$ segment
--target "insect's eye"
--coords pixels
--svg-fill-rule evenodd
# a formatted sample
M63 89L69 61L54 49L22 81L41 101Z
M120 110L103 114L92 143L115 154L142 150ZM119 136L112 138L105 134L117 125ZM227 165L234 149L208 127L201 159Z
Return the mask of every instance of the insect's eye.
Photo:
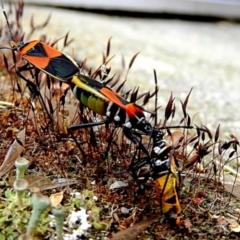
M25 46L27 44L22 41L20 43L16 44L18 48L21 48Z

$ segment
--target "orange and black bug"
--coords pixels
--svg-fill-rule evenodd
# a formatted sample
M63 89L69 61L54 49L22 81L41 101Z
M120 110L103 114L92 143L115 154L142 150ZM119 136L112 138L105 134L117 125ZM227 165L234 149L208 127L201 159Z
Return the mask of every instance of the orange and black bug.
M72 85L73 92L77 99L84 105L95 112L101 115L104 115L115 122L116 125L120 125L124 124L126 127L130 128L136 125L145 119L144 112L148 112L144 108L132 102L127 101L127 100L119 95L110 88L98 81L89 77L79 74L73 77L71 81Z
M47 109L38 88L38 84L31 81L23 76L22 71L31 70L32 68L36 68L41 71L42 71L48 75L61 81L65 81L73 76L79 72L79 68L77 62L72 59L71 57L60 51L39 40L34 40L24 43L25 42L16 43L10 26L6 12L5 12L2 0L1 1L3 13L5 17L9 31L10 37L10 48L6 47L1 47L0 49L9 49L13 51L13 60L16 65L16 58L14 52L17 52L27 63L21 67L16 70L17 75L21 78L26 81L28 87L32 93L40 97L47 111ZM38 72L36 71L36 77Z
M69 56L62 52L61 52L54 48L38 40L34 40L26 43L21 43L17 44L13 41L10 41L10 45L12 50L17 52L30 64L44 72L52 77L62 81L66 80L70 78L79 72L79 68L76 62Z
M142 134L150 134L152 127L150 123L146 120L144 112L148 112L142 107L133 102L129 102L124 98L102 83L96 80L86 76L79 74L72 78L70 85L75 96L81 103L83 105L88 108L94 112L106 117L106 121L75 125L70 126L69 129L70 131L76 129L90 127L99 125L104 124L108 121L113 121L116 126L122 127L125 135L128 138L133 142L147 154L146 149L142 145L137 136L141 137ZM141 130L141 133L137 132Z
M158 137L162 140L161 130L160 132L158 128L156 132L150 122L145 118L145 113L153 114L135 103L137 96L131 97L130 102L121 96L103 83L79 73L72 77L71 81L66 82L70 85L75 96L80 102L83 106L87 107L95 113L99 114L106 117L105 121L82 124L73 125L68 128L72 134L72 130L77 129L91 127L104 124L109 121L114 123L116 127L122 127L124 135L129 139L140 149L149 157L149 152L143 145L141 141L142 135L147 135L149 136L157 132L160 136L157 135L150 138L154 140L152 141L158 141ZM155 81L156 85L155 90L152 94L149 94L147 100L152 97L156 95L158 90L156 76L155 77ZM159 144L156 142L155 145Z
M54 78L55 78L61 81L66 80L70 78L79 72L79 68L77 62L70 57L66 54L58 50L39 40L34 40L24 43L25 42L15 43L14 39L8 19L7 15L4 9L3 3L1 0L3 12L9 29L10 39L9 45L10 43L10 48L5 47L1 47L1 49L10 49L17 52L24 59L30 64Z

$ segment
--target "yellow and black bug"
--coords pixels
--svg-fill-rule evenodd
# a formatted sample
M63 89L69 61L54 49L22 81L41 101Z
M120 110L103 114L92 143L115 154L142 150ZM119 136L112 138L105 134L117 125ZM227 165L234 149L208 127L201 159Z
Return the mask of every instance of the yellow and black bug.
M130 165L129 170L131 172L132 176L137 182L139 186L138 189L138 193L144 194L145 186L149 181L154 180L157 194L160 204L162 213L164 214L171 224L178 226L180 225L180 218L181 208L179 200L177 188L178 186L178 181L177 170L174 155L174 147L166 141L164 139L164 133L161 128L157 127L157 115L155 115L155 123L150 132L148 140L152 142L152 146L148 152L144 157L138 157L135 162L136 152L134 155L132 161ZM163 129L169 128L173 128L177 127L184 128L192 128L189 122L189 126L164 126ZM157 87L157 78L155 70L154 72L155 83ZM155 109L157 109L157 96L156 94L155 105ZM150 143L147 145L150 146ZM140 148L139 154L141 150Z
M159 197L160 204L162 211L162 213L166 216L170 223L171 223L178 226L181 224L179 215L181 212L181 208L179 200L178 193L177 189L178 181L175 162L174 157L170 157L169 159L164 161L168 161L167 165L171 168L165 171L159 172L159 177L155 180L157 196ZM154 172L157 169L153 169Z
M141 158L132 166L130 170L134 179L138 182L139 186L139 193L144 193L144 185L152 179L155 183L156 191L160 204L162 213L164 214L171 224L178 226L180 225L180 218L181 208L179 200L177 188L178 184L178 180L176 167L175 160L173 154L173 150L172 146L167 143L163 138L163 132L159 129L154 129L152 137L153 139L153 145L151 153L147 156Z

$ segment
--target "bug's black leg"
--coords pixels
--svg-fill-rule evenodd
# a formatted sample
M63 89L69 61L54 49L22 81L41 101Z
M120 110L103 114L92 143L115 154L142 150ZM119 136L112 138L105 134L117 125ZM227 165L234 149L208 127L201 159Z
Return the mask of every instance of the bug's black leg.
M42 96L39 88L37 84L34 83L28 79L23 76L21 72L17 69L16 72L17 76L24 80L25 82L26 80L27 86L29 89L29 90L33 95L33 99L37 96L38 96L43 106L46 111L49 118L52 123L53 121L51 114L49 112L44 100Z
M100 121L102 122L95 122L80 124L75 124L68 127L68 131L70 132L71 136L79 149L85 161L86 157L86 155L84 151L78 142L76 138L73 133L75 129L76 130L84 128L92 127L102 125L106 123L105 121Z
M76 138L73 133L73 128L72 130L71 125L68 129L69 133L70 133L72 138L76 144L80 151L83 157L84 161L86 160L86 155L84 151L78 142Z
M108 153L110 149L112 140L113 140L113 136L116 128L114 127L111 132L110 138L109 138L107 147L104 156L105 154L105 159L107 159Z
M126 137L136 145L137 149L139 149L143 151L146 155L149 155L148 151L143 145L141 141L142 138L140 133L136 132L137 131L132 131L132 130L125 127L123 127L123 132ZM140 140L135 136L133 135L139 135L137 136L141 139Z

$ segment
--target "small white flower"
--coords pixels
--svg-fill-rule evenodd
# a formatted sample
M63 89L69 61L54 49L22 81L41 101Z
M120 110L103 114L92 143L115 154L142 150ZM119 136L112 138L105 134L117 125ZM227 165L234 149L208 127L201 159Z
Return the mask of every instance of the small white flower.
M74 228L78 226L82 227L80 226L84 225L84 227L86 223L89 224L87 220L87 219L89 216L90 215L86 213L86 209L82 208L81 207L79 211L71 211L70 215L68 216L68 220L69 226L70 228Z
M82 208L80 208L80 211L78 211L80 219L82 220L80 221L87 221L87 219L89 216L90 215L86 213L86 209Z
M89 227L90 229L91 225L91 224L86 221L85 221L80 225L82 226L80 226L83 231L87 231Z
M77 240L77 238L72 234L66 234L63 236L63 240Z
M49 225L51 228L55 227L55 224L52 220L51 222L50 220Z
M80 225L82 226L80 226L75 230L73 230L73 237L74 235L77 239L77 237L81 237L82 235L86 235L85 234L89 227L90 229L91 225L92 224L90 224L86 221L85 221Z
M53 220L49 222L49 226L52 228L55 227L55 222L54 221L55 217L53 215L49 214L49 217Z
M93 196L93 199L95 202L98 201L98 197L97 196Z
M82 196L80 192L74 192L69 194L71 195L71 196L77 199L80 199Z
M72 228L76 227L75 226L80 224L80 221L78 212L72 211L71 211L69 216L68 217L69 226Z
M79 229L74 230L72 236L76 237L74 238L77 239L83 235L84 235L84 231L82 229L78 228Z

